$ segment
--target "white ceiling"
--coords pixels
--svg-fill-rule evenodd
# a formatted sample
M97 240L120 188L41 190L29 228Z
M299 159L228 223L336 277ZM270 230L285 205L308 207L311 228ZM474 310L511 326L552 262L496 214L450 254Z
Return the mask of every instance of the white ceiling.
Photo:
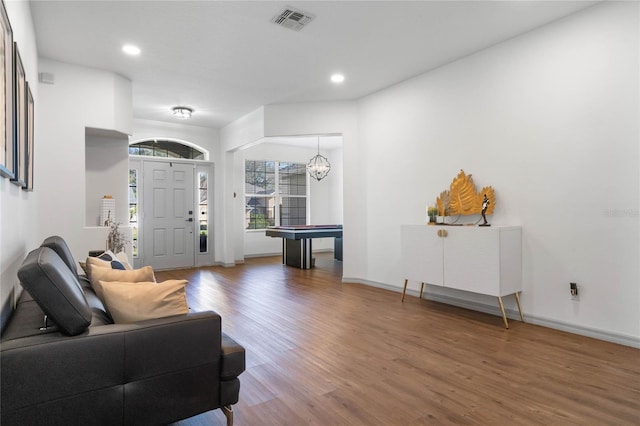
M183 104L196 110L187 124L219 128L263 105L287 102L350 100L359 98L590 6L596 2L570 1L217 1L210 0L188 1L146 0L140 1L56 1L30 0L40 57L113 71L133 81L133 110L135 118L172 122L171 107ZM299 33L269 22L284 6L292 6L315 15L315 19ZM124 43L135 44L143 50L138 57L125 56L120 50ZM329 82L333 72L342 72L347 79L340 86Z

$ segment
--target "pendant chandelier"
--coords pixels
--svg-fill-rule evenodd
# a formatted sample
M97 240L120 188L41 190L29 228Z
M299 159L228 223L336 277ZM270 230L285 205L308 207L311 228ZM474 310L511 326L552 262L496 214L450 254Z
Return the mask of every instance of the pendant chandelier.
M309 161L306 167L308 172L310 176L318 181L322 179L327 176L331 168L331 166L327 158L321 155L319 151L319 135L318 137L318 154L312 157Z

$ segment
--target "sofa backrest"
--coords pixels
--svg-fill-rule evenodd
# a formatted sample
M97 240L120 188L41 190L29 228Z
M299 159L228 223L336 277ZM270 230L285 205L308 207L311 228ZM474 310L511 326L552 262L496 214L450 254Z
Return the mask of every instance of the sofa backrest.
M49 318L54 321L63 332L69 335L76 335L84 331L91 324L92 312L77 278L56 252L48 247L39 247L28 254L18 271L18 276L22 285L34 299Z
M50 236L44 240L41 246L48 247L56 252L59 257L60 257L73 273L77 278L78 276L76 263L66 242L62 237L58 236Z

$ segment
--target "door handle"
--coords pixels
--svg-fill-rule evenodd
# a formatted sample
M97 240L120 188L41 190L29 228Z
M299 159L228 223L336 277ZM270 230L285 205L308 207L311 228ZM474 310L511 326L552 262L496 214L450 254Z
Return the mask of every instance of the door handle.
M185 220L188 222L193 222L193 218L189 218Z

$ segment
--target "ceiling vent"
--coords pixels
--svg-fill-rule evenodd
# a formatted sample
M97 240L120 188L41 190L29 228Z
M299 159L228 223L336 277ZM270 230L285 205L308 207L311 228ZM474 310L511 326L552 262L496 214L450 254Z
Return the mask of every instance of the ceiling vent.
M315 18L315 16L306 12L287 6L277 15L272 18L271 21L276 24L295 31L299 31L310 22Z

